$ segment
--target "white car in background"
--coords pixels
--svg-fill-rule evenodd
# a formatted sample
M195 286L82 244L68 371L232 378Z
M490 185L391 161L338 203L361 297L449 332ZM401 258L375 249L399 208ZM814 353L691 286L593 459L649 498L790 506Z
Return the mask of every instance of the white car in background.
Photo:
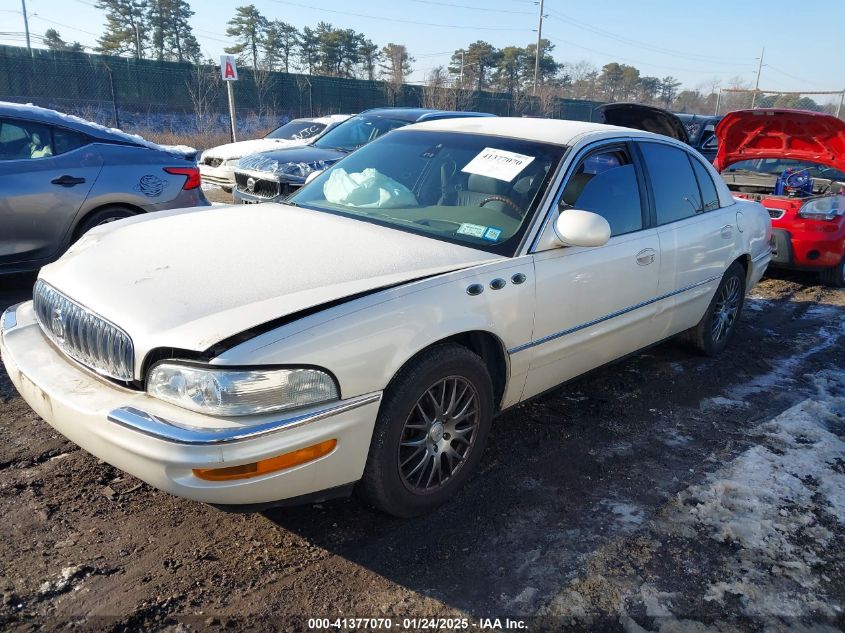
M430 121L398 128L361 148L320 174L282 203L170 211L108 224L87 233L63 258L41 270L33 301L10 308L2 318L0 349L9 377L33 409L61 433L96 456L167 492L214 504L247 506L322 499L356 490L375 507L401 517L428 512L454 495L479 464L494 415L577 376L677 334L709 356L723 351L735 333L746 293L759 280L771 259L769 213L757 202L735 199L713 167L688 145L656 134L593 123L537 119L481 117Z
M198 163L203 183L218 185L230 193L235 184L234 173L239 161L243 156L280 148L301 146L309 144L340 123L348 119L351 115L340 114L322 117L294 119L272 131L262 138L226 144L208 149L202 153Z

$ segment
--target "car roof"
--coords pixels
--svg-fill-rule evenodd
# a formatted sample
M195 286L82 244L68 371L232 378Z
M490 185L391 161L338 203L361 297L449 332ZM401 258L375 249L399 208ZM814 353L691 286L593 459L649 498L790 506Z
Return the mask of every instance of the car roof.
M488 117L496 116L488 113L465 111L453 111L423 108L411 108L398 107L394 108L375 108L364 111L360 115L377 116L411 122L444 118Z
M72 115L65 114L57 111L28 104L22 104L6 102L0 102L0 117L11 117L60 126L68 129L86 134L97 139L124 144L160 149L160 147L136 135L129 134L116 129L108 128Z
M451 131L499 136L562 145L571 145L586 135L620 136L672 140L667 137L653 133L599 123L565 120L515 117L485 117L469 119L442 119L418 123L396 130L400 133L409 130Z

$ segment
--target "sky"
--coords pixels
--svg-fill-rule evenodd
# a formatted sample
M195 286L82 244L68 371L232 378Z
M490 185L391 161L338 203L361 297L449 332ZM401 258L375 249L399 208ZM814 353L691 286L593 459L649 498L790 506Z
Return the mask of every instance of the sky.
M761 90L784 91L845 90L845 50L841 32L845 19L845 0L816 0L807 4L783 0L709 0L705 3L676 0L604 0L600 2L545 0L543 34L556 45L553 54L558 62L589 61L598 68L611 61L637 66L643 75L674 76L691 89L719 81L724 88L737 76L753 87L761 50L766 47L760 81ZM439 65L448 66L452 52L482 38L497 47L529 44L536 40L539 5L532 0L369 0L356 3L338 0L252 0L267 18L282 20L300 28L326 21L339 28L353 28L380 45L390 42L405 44L414 59L411 81L423 81L430 70ZM103 13L95 7L95 0L26 0L31 32L41 35L49 28L56 28L64 39L93 47L102 29ZM190 22L205 54L216 59L232 40L225 35L226 23L243 2L220 0L189 0L195 14ZM0 43L22 45L23 24L20 0L0 0Z

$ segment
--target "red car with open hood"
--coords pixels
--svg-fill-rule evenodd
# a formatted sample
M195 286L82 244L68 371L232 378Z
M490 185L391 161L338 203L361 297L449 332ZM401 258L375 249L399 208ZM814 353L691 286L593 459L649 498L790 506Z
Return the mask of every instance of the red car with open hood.
M720 121L715 130L719 145L714 165L736 196L759 201L768 209L773 225L773 266L818 271L824 283L840 287L845 286L845 122L831 115L804 111L776 109L760 109L730 112Z

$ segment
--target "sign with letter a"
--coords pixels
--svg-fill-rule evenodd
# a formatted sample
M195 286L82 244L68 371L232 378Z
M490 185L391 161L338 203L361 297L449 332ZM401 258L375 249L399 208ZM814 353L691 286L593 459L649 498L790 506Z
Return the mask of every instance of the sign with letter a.
M234 56L230 55L221 55L220 58L221 73L223 81L234 81L238 80L238 76L236 64Z

